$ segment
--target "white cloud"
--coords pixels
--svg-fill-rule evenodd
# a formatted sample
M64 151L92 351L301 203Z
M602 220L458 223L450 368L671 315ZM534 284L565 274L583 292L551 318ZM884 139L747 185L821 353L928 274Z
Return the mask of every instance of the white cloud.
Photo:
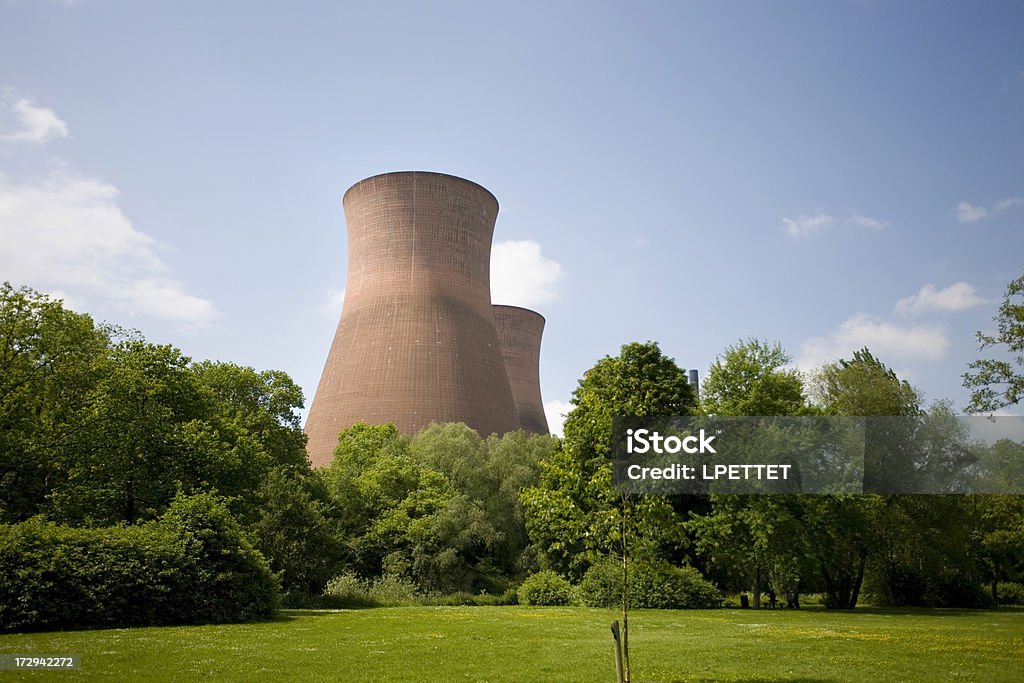
M559 263L542 255L540 244L533 240L505 241L493 246L491 260L491 279L492 301L496 304L505 304L529 307L551 302L557 298L556 286L565 274Z
M995 202L991 207L987 207L978 205L973 205L966 201L962 201L958 203L955 209L959 223L974 223L984 218L993 216L1006 210L1014 206L1024 204L1024 199L1015 196L1002 199Z
M564 437L564 424L566 414L571 411L574 406L570 403L557 400L554 400L544 403L544 410L550 432L556 436L560 437Z
M957 204L956 210L959 222L964 223L970 223L975 222L983 218L988 214L988 210L984 207L980 206L975 206L965 201L962 201Z
M326 315L339 316L344 302L345 294L345 289L329 288L326 293L325 297L320 307L320 312Z
M53 300L60 300L65 309L81 312L87 312L87 303L85 299L73 296L61 289L51 289L45 292Z
M1021 417L1020 413L1005 407L1003 408L999 408L989 414L994 417Z
M850 214L846 221L847 223L861 227L878 230L883 229L891 225L889 221L883 221L870 217L861 215L850 208Z
M802 215L795 219L790 219L783 216L782 221L786 231L791 237L796 238L804 237L818 231L823 227L834 223L834 218L827 214L820 212L810 216Z
M0 134L0 140L8 142L22 142L39 145L43 144L54 138L64 138L70 134L67 125L49 108L38 106L26 98L20 98L12 104L10 95L0 106L4 129L10 127L14 130Z
M974 413L974 415L998 418L1011 418L1009 419L978 419L966 421L970 432L969 437L971 441L991 444L1003 439L1009 439L1019 443L1024 437L1024 425L1015 411L1003 408L990 413Z
M989 303L986 299L978 296L973 286L965 282L958 282L940 290L931 284L926 284L915 294L900 300L895 307L895 311L901 315L916 314L930 312L955 312L965 310Z
M1010 197L998 201L993 205L991 213L993 214L998 213L1017 205L1024 203L1024 200L1018 197Z
M807 339L801 346L796 365L803 369L810 369L843 357L850 357L853 352L865 346L882 359L935 361L944 357L950 345L948 337L941 329L928 325L899 326L861 312L852 316L824 336Z
M117 188L98 180L59 171L39 180L17 183L0 174L0 271L5 279L46 291L57 291L75 301L107 302L129 313L146 315L170 321L189 331L208 325L219 315L211 301L188 294L181 283L169 276L168 268L157 254L158 245L151 237L136 229L116 204Z
M811 215L802 215L795 219L782 217L783 226L788 234L795 239L802 238L817 232L826 227L840 223L830 214L821 212ZM888 227L891 223L860 214L850 208L849 215L842 223L846 225L851 225L863 228L878 230Z

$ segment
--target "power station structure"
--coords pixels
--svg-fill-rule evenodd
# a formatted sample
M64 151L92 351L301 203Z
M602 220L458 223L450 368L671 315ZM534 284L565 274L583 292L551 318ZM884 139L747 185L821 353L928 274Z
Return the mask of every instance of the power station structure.
M433 172L395 172L370 177L354 184L343 197L348 237L348 268L343 310L305 426L312 465L321 467L331 463L339 432L357 423L394 423L401 433L414 433L434 422L463 422L483 436L522 429L547 434L539 383L539 357L544 318L529 309L492 305L490 291L490 252L499 202L486 188L465 179Z
M513 398L522 429L530 432L545 434L549 432L539 385L539 354L545 318L537 312L520 307L496 304L493 308L496 330Z

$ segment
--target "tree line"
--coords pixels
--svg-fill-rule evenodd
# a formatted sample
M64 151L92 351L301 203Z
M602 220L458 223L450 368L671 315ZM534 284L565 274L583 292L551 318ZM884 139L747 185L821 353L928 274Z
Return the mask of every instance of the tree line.
M581 581L597 562L623 552L621 519L628 514L631 529L629 549L635 563L665 562L694 565L726 592L750 592L755 607L760 607L762 594L823 593L826 607L853 608L866 591L875 603L897 605L972 606L995 604L998 582L1024 579L1024 501L1020 496L800 495L619 496L613 489L609 449L613 416L706 415L734 416L883 415L907 416L928 424L951 413L949 404L941 401L926 408L917 392L865 348L851 357L822 367L809 381L789 366L790 358L779 345L751 338L728 348L708 369L699 400L687 385L685 374L652 343L625 345L619 357L602 359L580 382L560 449L543 463L540 483L522 493L529 533L551 567L572 581Z
M865 593L885 604L977 605L990 603L1000 583L1024 580L1024 505L1018 496L649 496L625 498L613 491L610 460L611 422L615 415L939 415L952 410L948 403L924 404L919 394L866 348L807 377L789 367L789 355L777 344L749 338L726 349L709 369L698 397L681 369L653 343L631 343L595 364L579 381L562 439L518 433L482 438L463 424L436 424L415 435L399 435L393 425L356 425L340 434L334 461L322 470L310 469L297 411L303 406L302 390L284 373L187 358L178 348L148 342L137 333L99 323L35 291L6 284L0 288L0 521L8 531L23 524L53 524L72 530L159 525L172 508L198 496L230 517L240 530L234 537L264 558L288 604L310 604L337 575L368 582L386 577L421 595L505 593L543 571L543 593L564 594L564 585L591 586L591 605L614 592L609 567L624 552L624 515L629 519L629 548L639 575L707 603L706 579L725 592L750 591L756 607L763 593L821 592L832 608L853 608ZM979 341L1011 350L1011 359L972 364L964 383L976 390L976 408L991 410L1019 399L1021 305L1022 280L1012 284L998 318L1001 332Z

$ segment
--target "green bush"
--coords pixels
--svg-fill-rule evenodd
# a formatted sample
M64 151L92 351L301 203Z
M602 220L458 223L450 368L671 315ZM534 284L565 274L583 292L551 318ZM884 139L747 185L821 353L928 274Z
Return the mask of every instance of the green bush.
M353 573L347 572L330 580L327 584L320 603L325 607L346 608L372 607L377 605L370 595L370 588L369 583L361 579Z
M173 536L160 530L138 527L119 527L96 529L77 529L58 526L37 518L21 524L0 527L0 631L45 628L50 629L98 625L137 625L160 623L165 614L161 609L176 593L182 581L180 564L181 550Z
M472 594L464 592L460 592L447 595L441 595L427 596L421 599L421 604L433 606L505 606L518 604L517 593L513 588L502 593L491 594L487 593Z
M268 618L276 611L279 601L279 583L263 556L254 548L235 519L217 498L209 494L199 494L188 497L178 496L157 525L174 536L184 551L183 566L184 585L178 588L184 592L172 599L182 623L224 623Z
M531 575L524 580L517 591L518 601L524 605L560 606L569 604L572 593L572 585L565 579L549 569Z
M929 607L982 608L995 607L990 591L986 591L984 587L959 571L941 572L926 583L927 587L922 598L923 605Z
M416 584L410 580L400 576L386 574L373 581L369 589L370 598L378 605L395 606L404 606L418 603L418 590Z
M393 575L384 575L372 581L361 579L355 573L347 572L330 580L327 585L324 594L324 600L320 601L324 606L358 608L356 607L404 606L423 603L424 599L419 595L416 585L406 578Z
M675 567L665 562L654 565L641 565L630 584L631 602L636 607L667 609L697 609L718 607L721 603L721 596L715 585L708 581L693 567Z
M722 599L716 587L692 567L676 567L666 562L651 563L635 563L630 566L629 599L631 607L666 609L690 609L720 607ZM622 566L618 562L609 560L595 564L587 571L576 590L576 600L585 606L596 607L613 607L621 604L622 594Z
M611 560L595 563L587 571L576 588L575 593L576 602L586 607L613 607L621 604L622 596L622 564Z
M263 559L247 542L234 520L220 503L206 495L177 499L165 517L156 522L136 527L70 528L35 519L20 524L0 526L0 631L107 626L131 626L242 621L272 616L277 605L278 583Z
M1007 582L1001 582L997 584L997 603L1000 605L1024 605L1024 587L1021 583Z
M416 605L443 606L500 606L517 604L516 590L509 590L499 594L457 592L450 594L437 594L421 595L410 581L397 577L387 575L372 581L360 579L355 573L347 572L329 581L323 595L309 600L305 606L324 608L355 608Z

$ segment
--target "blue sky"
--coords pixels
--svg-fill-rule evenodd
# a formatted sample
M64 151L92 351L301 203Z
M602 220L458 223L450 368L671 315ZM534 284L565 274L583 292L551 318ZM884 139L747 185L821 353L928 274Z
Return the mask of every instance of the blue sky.
M547 317L541 372L544 401L567 403L583 371L630 340L655 340L684 367L704 370L726 346L750 335L780 341L803 369L867 346L932 399L968 400L959 377L977 355L975 331L988 328L1005 285L1024 271L1024 8L1020 2L446 3L60 2L1 0L0 10L0 277L64 296L71 306L179 346L189 355L286 370L312 397L336 325L346 262L342 192L363 177L394 170L434 170L466 177L489 188L502 203L495 233L494 300L533 307Z

